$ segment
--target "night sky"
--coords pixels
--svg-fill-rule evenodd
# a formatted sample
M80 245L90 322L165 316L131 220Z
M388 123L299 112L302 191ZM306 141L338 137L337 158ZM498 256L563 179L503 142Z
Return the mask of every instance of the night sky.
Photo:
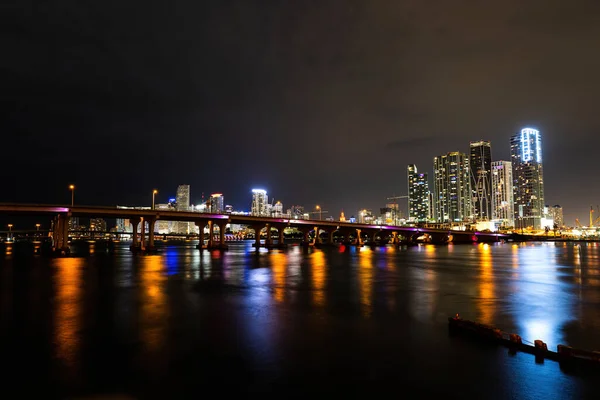
M2 157L0 202L69 203L68 183L76 184L76 203L106 205L150 205L152 188L158 188L157 203L174 196L178 184L191 184L192 203L199 203L202 193L222 192L235 209L249 209L252 187L264 188L287 208L291 203L313 208L317 203L337 218L342 208L348 217L361 208L379 209L390 195L406 195L406 164L415 163L421 172L432 172L433 157L450 151L468 152L469 140L491 140L493 160L509 159L509 137L526 125L542 131L547 205L562 204L568 226L578 217L586 224L590 205L600 204L599 165L600 134L600 0L402 1L249 1L75 1L47 2L16 1L6 9L0 40L2 51Z

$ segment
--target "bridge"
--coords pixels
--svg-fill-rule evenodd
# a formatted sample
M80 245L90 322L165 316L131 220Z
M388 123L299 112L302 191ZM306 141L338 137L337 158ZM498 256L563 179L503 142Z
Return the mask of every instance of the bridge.
M365 235L374 242L398 244L403 243L414 243L419 238L431 243L450 243L492 242L508 239L509 235L496 233L448 230L407 226L361 224L346 222L319 220L306 220L276 217L253 216L233 214L220 214L180 211L127 208L116 207L47 205L37 204L0 204L0 214L8 215L47 216L54 218L52 235L54 251L63 254L68 253L68 222L71 217L112 218L129 219L133 227L131 251L151 251L155 249L155 224L159 220L190 222L196 224L202 233L208 225L208 239L206 244L201 234L198 249L226 249L225 230L227 224L244 225L255 231L255 244L257 248L262 246L270 248L284 246L284 228L295 228L303 233L303 243L312 245L333 244L335 234L349 244L362 245ZM277 243L273 243L271 233L274 229L278 234ZM267 234L263 244L260 234L265 229ZM215 226L219 227L219 237L215 240ZM327 235L327 240L323 242L320 236L324 231ZM314 240L310 242L310 232L314 232Z

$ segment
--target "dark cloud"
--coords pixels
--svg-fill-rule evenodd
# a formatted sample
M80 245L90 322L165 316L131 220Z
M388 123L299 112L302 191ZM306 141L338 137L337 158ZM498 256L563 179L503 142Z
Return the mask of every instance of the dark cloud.
M600 201L600 190L594 187L600 124L596 116L600 83L600 3L595 1L401 1L314 1L267 3L246 0L150 2L15 2L3 27L2 98L9 116L2 123L4 158L11 168L2 169L3 201L66 201L66 183L77 180L80 201L105 204L147 202L152 188L159 187L166 198L179 183L191 183L194 201L204 192L220 191L237 207L247 207L251 186L263 186L286 204L322 204L331 211L379 207L386 197L406 192L405 165L414 162L423 172L431 169L433 156L450 151L467 151L470 140L491 139L495 159L509 158L509 136L523 125L535 125L543 132L547 202L564 205L568 223L585 216L590 205Z

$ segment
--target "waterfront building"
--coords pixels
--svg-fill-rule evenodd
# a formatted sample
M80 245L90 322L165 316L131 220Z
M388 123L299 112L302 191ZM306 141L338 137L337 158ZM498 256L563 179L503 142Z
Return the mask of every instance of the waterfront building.
M233 211L233 206L231 205L225 205L224 212L228 214L231 214L234 210Z
M133 229L129 219L127 218L117 218L116 221L116 228L117 232L125 232L129 233L133 231Z
M304 219L304 207L299 205L293 205L288 209L287 210L287 214L289 218L296 219Z
M491 177L492 199L492 219L499 222L501 226L509 227L514 227L514 211L512 163L509 161L495 161L491 163Z
M79 217L70 217L68 223L68 230L70 231L74 231L79 230L80 226L80 224Z
M210 200L210 212L216 214L218 214L223 213L224 209L224 199L223 194L219 193L215 193L211 195L209 202Z
M283 206L282 202L278 201L273 205L271 212L271 215L274 217L282 217L283 215Z
M176 211L190 211L190 185L184 184L178 186L176 194ZM178 221L177 226L176 233L186 234L190 232L190 222Z
M263 189L252 189L252 193L251 216L268 216L268 208L267 210L268 200L267 191Z
M359 217L358 219L358 223L365 224L371 224L375 221L375 217L370 209L363 209L358 212Z
M555 205L551 207L547 206L546 206L548 210L548 213L550 217L556 225L559 229L560 228L564 227L563 208L559 205Z
M407 168L408 180L408 203L409 213L408 217L410 222L424 222L430 220L430 192L427 173L418 173L416 165L410 163ZM397 219L401 217L397 213L394 217L394 225L396 225Z
M525 228L530 227L537 230L542 228L541 220L543 216L544 198L544 191L541 134L538 130L530 128L525 128L511 137L511 157L513 172L514 214L515 221L520 227Z
M472 196L473 216L478 221L487 221L491 219L492 198L491 169L491 145L489 141L480 140L478 141L470 142L470 181Z
M442 223L462 222L472 219L471 198L469 164L468 158L464 153L456 152L450 152L445 155L434 157L434 165L435 221Z
M343 209L340 214L339 221L342 222L346 222L346 218L344 214Z
M176 232L178 228L178 221L167 221L162 219L158 219L155 223L154 231L163 234L167 234ZM171 203L157 204L155 205L155 209L158 210L171 211L175 211L174 201L173 203L169 202Z
M101 218L90 218L90 221L89 230L93 232L106 232L107 230L107 224L105 220Z

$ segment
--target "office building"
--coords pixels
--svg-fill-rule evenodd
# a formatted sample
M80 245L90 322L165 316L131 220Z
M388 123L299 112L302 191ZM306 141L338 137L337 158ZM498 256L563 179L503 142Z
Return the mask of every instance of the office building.
M276 217L282 217L283 215L283 206L282 202L278 201L273 205L271 212L271 216Z
M219 214L224 212L224 199L223 194L219 193L214 193L216 194L211 194L210 200L210 212L215 214Z
M512 164L508 161L495 161L491 163L491 177L492 199L492 219L500 223L500 225L507 227L514 227L514 214L513 185Z
M456 152L452 152L434 158L434 167L435 221L444 223L462 222L472 220L469 163L468 158L464 153Z
M522 228L530 228L537 230L542 228L541 220L543 216L544 200L543 168L542 159L542 151L541 134L538 130L530 128L525 128L511 137L511 157L513 172L514 214L515 224Z
M551 207L548 207L548 211L553 221L557 228L561 228L564 227L563 208L559 205L555 205Z
M482 141L470 142L470 171L473 213L474 218L478 221L487 221L491 219L492 198L491 181L491 146L490 141Z
M268 211L267 207L268 203L268 198L266 190L260 189L252 189L252 193L251 216L268 216Z
M430 203L430 193L428 181L428 177L426 173L418 173L416 165L410 163L407 168L408 180L408 197L409 221L414 222L427 222L430 218ZM396 225L396 218L393 219Z
M101 218L90 218L90 223L89 230L93 232L106 232L107 230L107 224L105 220Z
M190 211L190 185L179 185L177 189L176 196L176 211ZM190 223L188 222L179 221L177 224L177 228L175 233L187 234L190 233Z

